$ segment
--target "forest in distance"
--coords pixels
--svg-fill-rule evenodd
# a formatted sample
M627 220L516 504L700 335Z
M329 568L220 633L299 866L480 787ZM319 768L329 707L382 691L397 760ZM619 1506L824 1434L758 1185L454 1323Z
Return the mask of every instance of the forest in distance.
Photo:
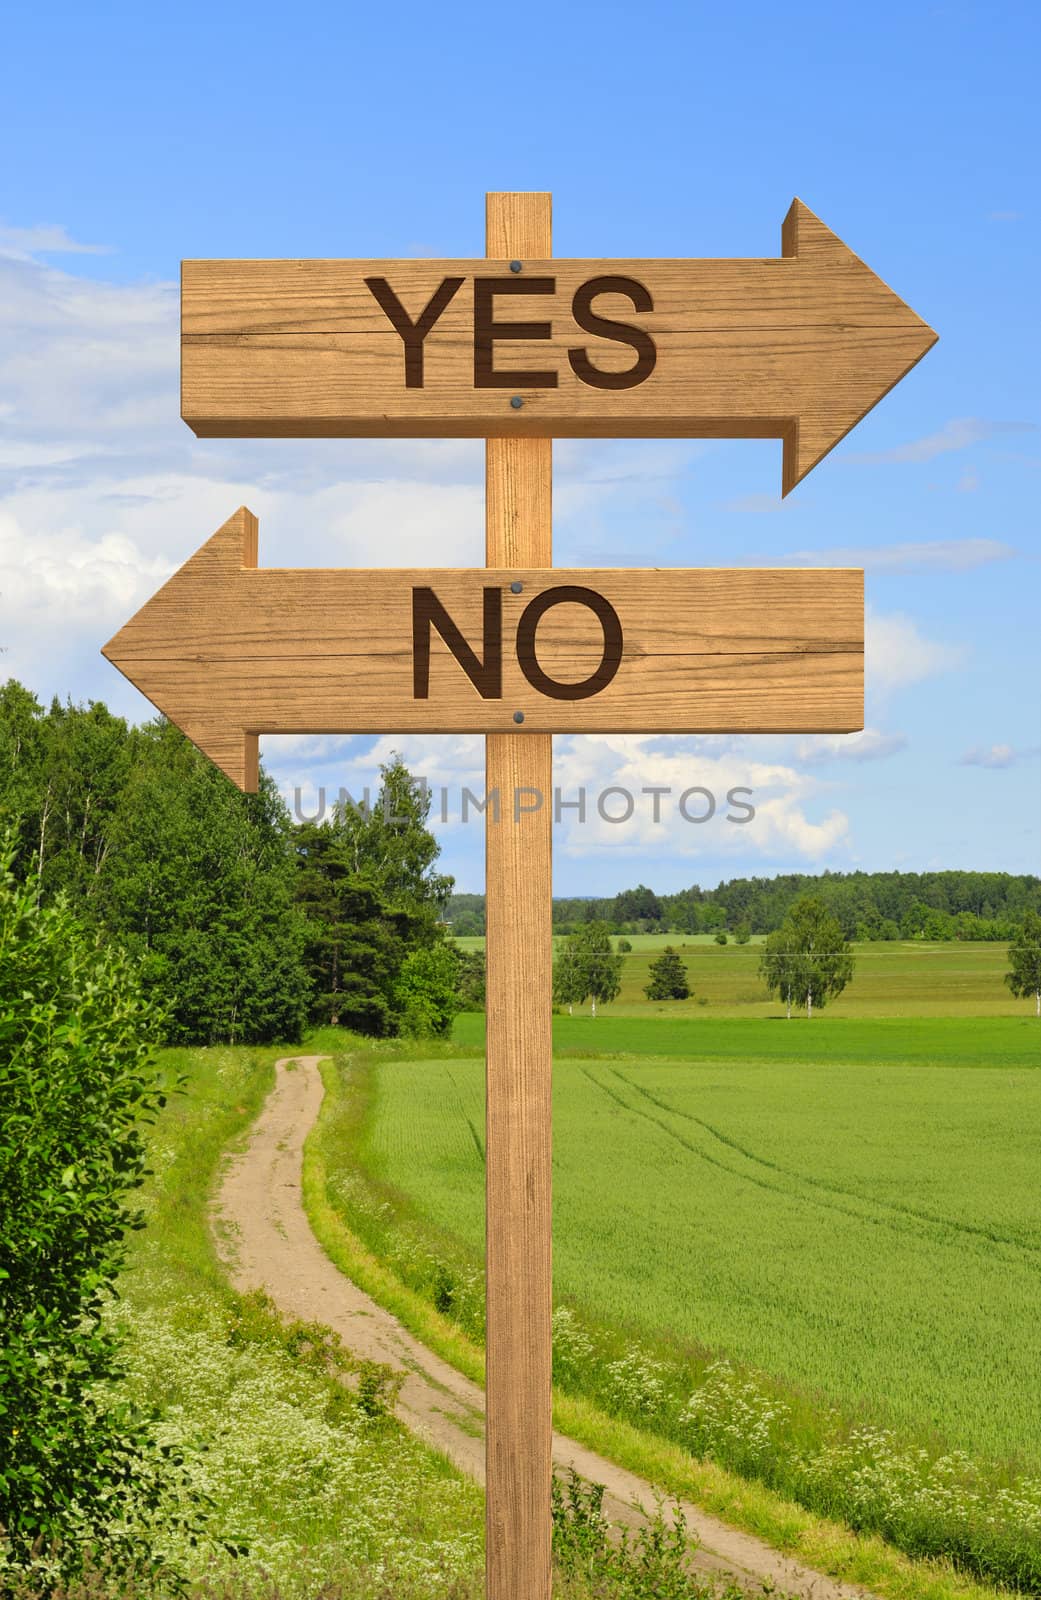
M609 897L554 897L553 922L555 932L566 933L585 921L603 921L616 933L709 934L721 931L767 934L778 930L797 900L810 892L821 899L848 939L862 941L925 940L1005 941L1014 935L1029 912L1041 913L1041 878L1034 875L962 870L919 872L826 870L819 874L793 873L721 881L714 890L694 884L677 892L659 894L641 883ZM485 895L454 893L448 899L445 913L456 936L477 936L485 933Z

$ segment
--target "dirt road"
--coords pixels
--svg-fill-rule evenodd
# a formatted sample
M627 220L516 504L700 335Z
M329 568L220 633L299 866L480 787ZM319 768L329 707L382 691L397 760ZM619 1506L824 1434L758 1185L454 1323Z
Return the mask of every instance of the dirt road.
M233 1284L241 1290L263 1289L287 1317L319 1321L333 1328L355 1355L385 1363L405 1375L396 1412L400 1419L475 1480L484 1482L483 1392L425 1347L332 1264L312 1234L301 1199L302 1145L317 1117L324 1092L318 1068L320 1057L303 1056L279 1061L275 1088L264 1106L245 1149L226 1168L213 1209L217 1243ZM690 1503L680 1501L690 1530L700 1542L696 1564L704 1570L731 1576L751 1590L767 1584L807 1600L864 1600L867 1592L812 1571L751 1536L734 1530ZM604 1511L613 1521L635 1525L642 1520L635 1503L653 1507L652 1485L557 1433L552 1448L557 1469L575 1468L583 1478L605 1484Z

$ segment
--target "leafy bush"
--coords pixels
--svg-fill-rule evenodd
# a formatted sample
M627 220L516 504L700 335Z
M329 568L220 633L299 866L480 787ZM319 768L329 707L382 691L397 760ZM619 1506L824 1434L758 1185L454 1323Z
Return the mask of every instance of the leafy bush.
M665 1368L662 1364L634 1349L623 1357L607 1364L605 1370L610 1405L620 1413L642 1421L655 1417L665 1406L667 1398L667 1386L664 1380Z
M573 1311L565 1306L557 1306L552 1313L552 1346L553 1376L556 1383L581 1378L584 1371L594 1359L594 1347L592 1341L579 1324Z
M685 1517L678 1506L674 1510L671 1526L666 1523L660 1502L654 1517L633 1536L628 1529L615 1530L603 1514L604 1485L585 1482L572 1470L566 1488L555 1478L552 1485L553 1553L560 1576L582 1583L579 1593L616 1600L737 1600L743 1592L735 1585L718 1586L690 1571L690 1559L697 1541L687 1533Z
M403 961L397 987L397 996L402 1018L402 1031L410 1037L431 1037L444 1035L450 1032L454 1016L459 1008L458 991L458 961L454 949L445 942L413 950Z
M1034 1594L1041 1593L1041 1480L1026 1478L998 1487L987 1480L968 1456L957 1450L938 1455L903 1443L888 1429L861 1427L833 1440L814 1456L795 1461L796 1478L804 1494L813 1495L829 1515L840 1517L855 1529L878 1532L914 1556L942 1556L984 1579L998 1578L1006 1586Z
M727 1360L719 1360L708 1366L698 1387L692 1394L679 1419L681 1430L694 1455L712 1457L739 1471L750 1472L782 1451L785 1445L779 1432L791 1409L768 1394L750 1376L735 1371Z
M145 1173L142 1128L164 1102L149 1053L161 1016L143 999L136 971L120 952L102 947L83 931L61 899L41 908L36 880L19 886L11 870L11 840L0 849L0 1121L0 1325L5 1330L0 1360L0 1575L33 1571L52 1581L75 1575L94 1543L104 1546L110 1568L152 1572L158 1565L140 1528L166 1515L169 1482L180 1477L181 1455L154 1443L144 1419L125 1404L106 1403L98 1386L120 1373L119 1338L101 1320L123 1258L125 1233L141 1223L126 1201ZM189 1498L176 1514L194 1533L202 1505Z
M462 949L457 943L450 946L456 955L458 969L456 985L460 1009L464 1010L481 1011L485 1009L486 999L486 957L483 951Z

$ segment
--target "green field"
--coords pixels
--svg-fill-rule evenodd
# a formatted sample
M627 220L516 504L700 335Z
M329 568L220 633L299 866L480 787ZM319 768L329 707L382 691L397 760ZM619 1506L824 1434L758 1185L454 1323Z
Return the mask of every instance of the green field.
M1007 966L1007 946L1001 943L893 941L855 945L856 975L843 994L828 1004L828 1014L843 1017L909 1016L1027 1016L1033 1011L1032 1002L1012 998L1003 981ZM760 1017L784 1015L779 1002L768 995L758 974L761 939L742 945L717 946L711 936L632 935L633 951L626 956L619 999L604 1009L605 1017L698 1015ZM679 950L687 967L693 996L685 1002L648 1002L643 993L652 959L668 944ZM459 938L462 947L483 950L484 938Z
M925 1439L936 1435L973 1454L1041 1468L1041 1158L1041 1032L1031 1018L918 1021L713 1022L703 1015L686 1020L558 1018L554 1110L554 1265L556 1293L596 1321L659 1342L663 1335L743 1361L802 1393ZM365 1151L369 1170L405 1195L421 1214L480 1254L483 1240L483 1063L476 1059L380 1063ZM459 1043L477 1046L482 1018L463 1017Z

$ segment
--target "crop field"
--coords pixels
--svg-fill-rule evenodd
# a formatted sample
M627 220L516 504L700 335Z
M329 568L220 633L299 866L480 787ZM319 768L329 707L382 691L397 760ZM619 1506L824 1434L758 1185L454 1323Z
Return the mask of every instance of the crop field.
M924 1440L938 1437L972 1455L1041 1469L1041 1193L1037 1133L1041 1120L1041 1029L1030 1019L714 1023L703 1015L688 1020L559 1018L554 1096L554 1273L556 1294L592 1319L653 1341L671 1339L747 1363L820 1405L829 1403ZM409 1197L419 1213L481 1254L483 1237L483 1062L476 1058L380 1063L364 1154L371 1172ZM479 1018L465 1017L459 1043L477 1045Z

